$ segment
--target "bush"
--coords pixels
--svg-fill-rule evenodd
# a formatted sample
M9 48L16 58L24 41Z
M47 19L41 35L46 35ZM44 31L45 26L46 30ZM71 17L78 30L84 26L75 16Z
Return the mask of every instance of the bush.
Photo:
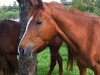
M16 4L15 6L2 6L0 9L0 20L9 19L15 19L19 17L19 8Z
M90 12L91 12L95 14L100 16L100 3L99 5L100 2L97 0L73 0L72 5L73 3L73 7L75 7L83 11Z

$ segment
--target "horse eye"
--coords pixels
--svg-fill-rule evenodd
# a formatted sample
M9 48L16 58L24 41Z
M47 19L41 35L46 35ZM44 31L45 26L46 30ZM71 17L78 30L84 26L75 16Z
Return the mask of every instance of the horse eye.
M42 23L42 21L37 20L36 23L36 25L41 25Z

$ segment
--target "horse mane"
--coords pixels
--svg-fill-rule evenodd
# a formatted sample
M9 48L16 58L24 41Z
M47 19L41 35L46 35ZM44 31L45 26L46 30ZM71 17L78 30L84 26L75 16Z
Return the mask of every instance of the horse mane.
M71 8L68 8L61 3L58 3L53 1L53 2L48 3L47 5L49 5L55 8L63 10L67 10L68 13L76 14L83 15L84 13L76 8L75 7Z
M66 10L68 13L77 15L89 17L99 17L93 14L89 14L91 13L81 11L78 9L74 7L70 8L68 8L61 3L56 2L52 1L54 2L46 3L46 5L49 5L57 9L64 10ZM62 14L63 14L63 13L62 12Z
M58 9L65 10L66 8L62 3L58 3L53 1L54 2L46 3L46 5L49 5L53 7Z
M74 7L70 8L72 9L69 9L70 12L74 14L81 15L89 17L99 17L91 13L87 12L80 11L80 10Z
M87 15L87 14L74 7L73 7L69 9L69 12L74 14L83 15Z

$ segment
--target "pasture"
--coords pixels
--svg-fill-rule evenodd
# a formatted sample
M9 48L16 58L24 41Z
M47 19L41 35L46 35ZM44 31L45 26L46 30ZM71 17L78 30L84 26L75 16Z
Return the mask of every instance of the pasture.
M45 50L38 54L37 55L37 75L47 75L48 69L49 71L50 59L50 52L49 48L46 48ZM63 44L60 49L60 53L63 59L63 63L64 75L79 75L79 71L77 67L76 63L74 63L73 71L68 71L67 68L67 62L68 58L67 55L68 57L67 50L68 49L66 45L67 44ZM58 75L59 69L58 64L57 64L53 71L53 75ZM88 71L87 69L88 75L94 75L93 72L88 69ZM0 75L3 75L2 71L1 73L0 71Z
M37 75L47 75L47 73L49 69L50 61L50 52L49 48L46 48L45 50L38 54L37 55L38 62L37 65ZM79 71L77 67L76 63L74 64L73 71L68 71L67 68L67 59L68 59L67 55L68 57L67 52L67 47L64 43L60 49L60 53L63 59L63 63L64 75L79 75ZM59 74L59 70L58 63L54 69L53 74L54 75L58 75ZM88 71L87 69L88 75L94 75L93 72L88 69Z
M50 67L49 68L50 62L50 52L49 48L46 48L45 50L38 54L37 55L37 75L47 75L48 71ZM65 44L63 44L60 49L60 53L63 59L63 63L64 75L79 75L79 71L77 67L76 63L74 63L73 70L74 71L68 71L67 68L67 61L68 57L66 56L68 56L67 51L68 48L67 47ZM59 69L58 64L57 64L53 71L53 75L58 75ZM92 71L91 72L89 68L88 71L87 69L88 75L94 75ZM1 73L0 71L0 75L3 75L2 71Z

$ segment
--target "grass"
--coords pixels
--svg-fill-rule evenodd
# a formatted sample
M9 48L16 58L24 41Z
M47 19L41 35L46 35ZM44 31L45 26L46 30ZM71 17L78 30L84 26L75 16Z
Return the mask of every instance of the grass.
M46 48L45 50L38 54L37 55L38 62L37 67L37 75L47 75L48 69L49 71L50 59L50 52L49 48ZM67 65L67 61L68 57L67 59L68 54L67 53L67 49L64 43L60 49L60 53L63 59L63 63L64 75L79 75L79 71L76 64L74 65L73 70L74 71L69 71L66 69ZM57 64L53 71L53 75L58 75L59 73L59 68L58 64ZM92 71L88 69L88 71L87 69L88 75L94 75Z
M45 50L38 54L37 55L37 61L38 59L37 68L37 75L47 75L48 71L50 66L49 67L50 63L50 52L49 48L46 48ZM60 49L60 53L63 59L63 63L64 75L79 75L79 71L76 64L74 65L73 70L74 71L69 71L66 69L67 65L67 61L68 57L66 56L68 56L67 52L67 48L64 43ZM57 64L53 71L53 74L51 75L59 75L59 68L58 64ZM92 71L89 69L87 70L88 74L89 75L94 75ZM1 73L0 71L0 75L4 75Z

